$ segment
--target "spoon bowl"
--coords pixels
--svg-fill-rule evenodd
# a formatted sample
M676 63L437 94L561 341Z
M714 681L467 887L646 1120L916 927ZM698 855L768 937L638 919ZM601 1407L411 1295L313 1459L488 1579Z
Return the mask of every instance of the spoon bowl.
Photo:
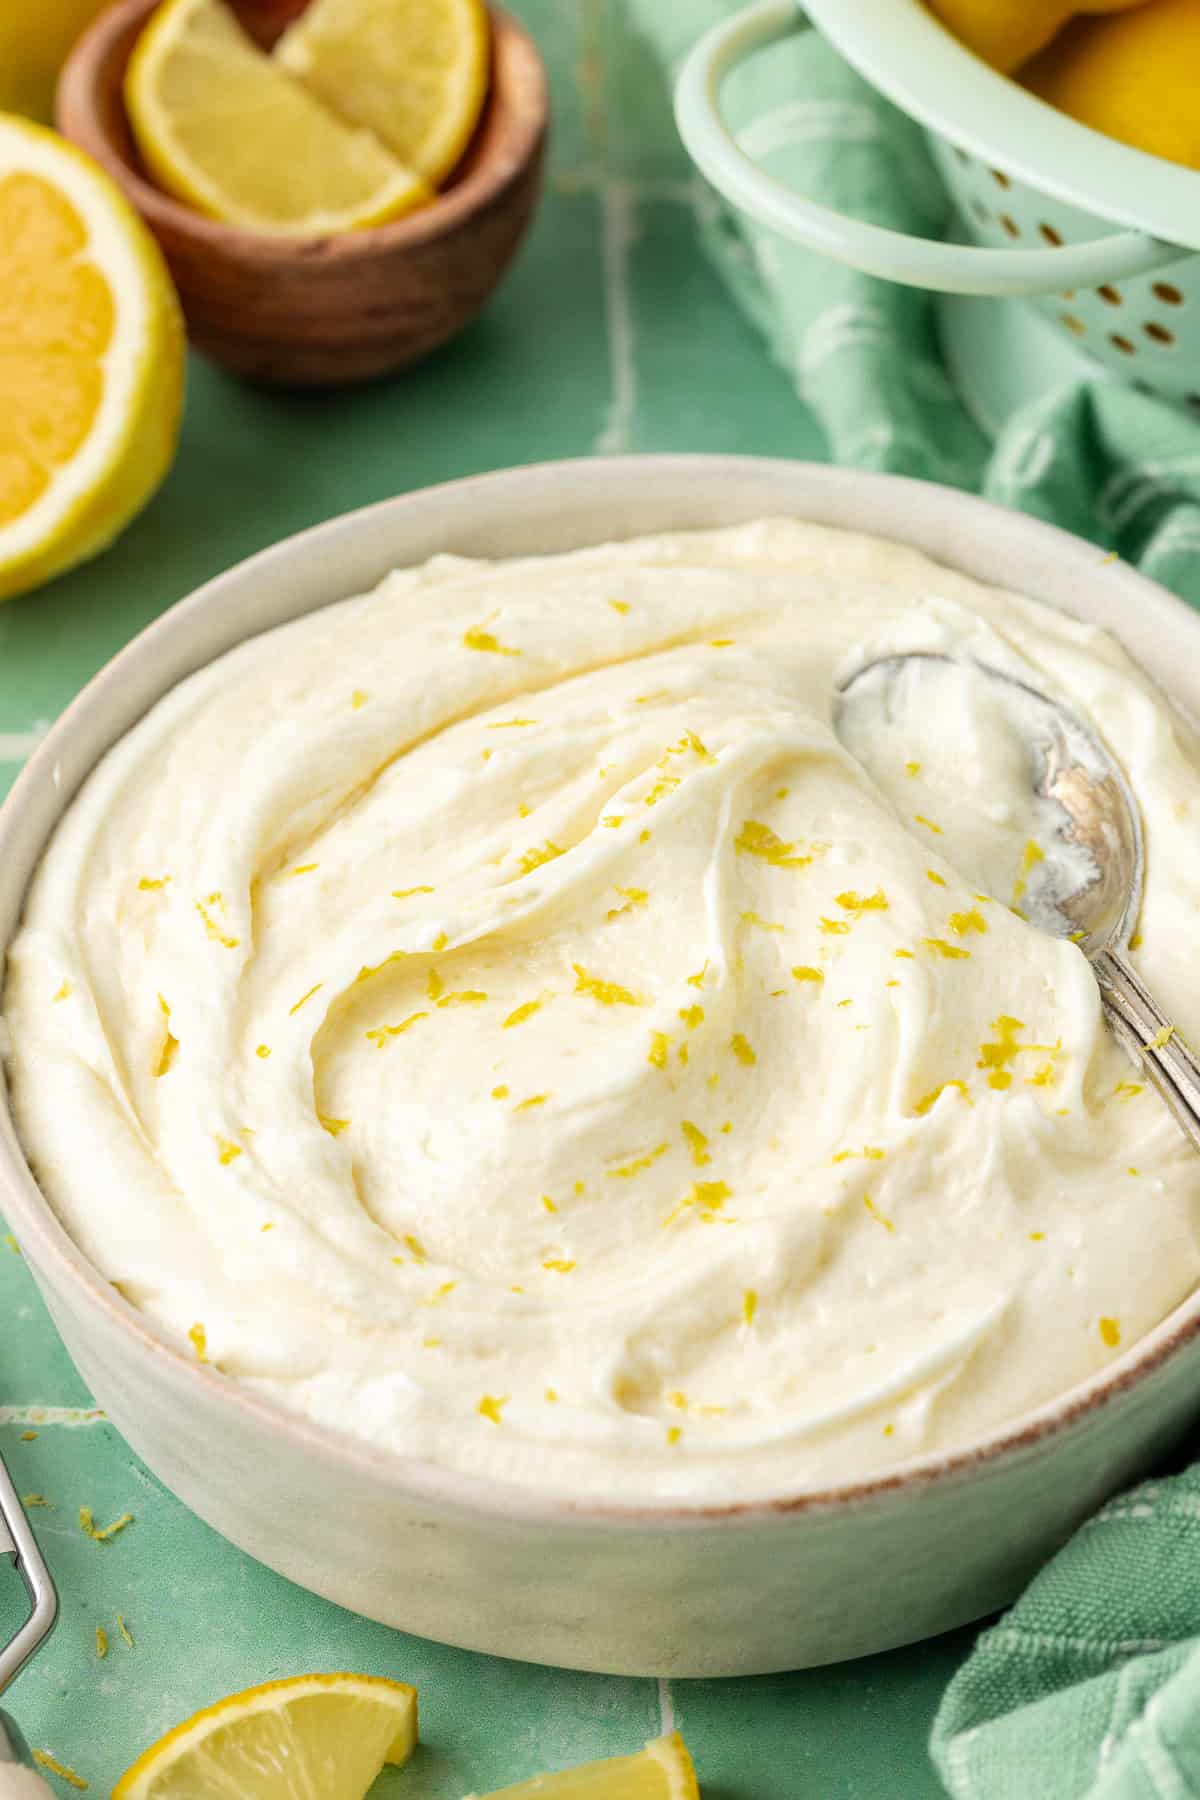
M858 708L868 720L875 709L894 722L915 699L910 678L925 665L960 667L997 685L1002 707L1027 756L1031 791L1039 803L1041 860L1028 871L1019 911L1029 922L1050 935L1073 939L1090 958L1109 948L1124 949L1137 925L1144 882L1144 845L1140 809L1121 768L1095 732L1076 715L1015 674L971 657L956 658L943 652L921 651L884 656L862 666L842 684L836 699L835 723L840 735Z

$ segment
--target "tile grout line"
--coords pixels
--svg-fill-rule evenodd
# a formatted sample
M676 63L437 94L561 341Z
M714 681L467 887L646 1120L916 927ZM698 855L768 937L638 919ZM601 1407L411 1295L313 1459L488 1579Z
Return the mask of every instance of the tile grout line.
M658 1699L660 1715L661 1736L670 1736L676 1729L675 1709L669 1679L665 1677L658 1677L657 1682Z
M96 1424L108 1424L106 1412L99 1408L86 1409L32 1404L28 1405L0 1405L0 1426L8 1425L37 1426L43 1427L57 1426L73 1429Z
M629 253L634 237L634 203L629 184L611 179L604 181L601 200L603 223L602 242L605 304L612 392L607 422L592 446L596 455L620 454L629 448L636 401L636 377L634 332L629 290Z

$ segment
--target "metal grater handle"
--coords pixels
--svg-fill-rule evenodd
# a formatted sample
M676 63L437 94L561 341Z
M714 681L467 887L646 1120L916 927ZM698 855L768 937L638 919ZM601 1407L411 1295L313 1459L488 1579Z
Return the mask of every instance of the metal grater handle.
M0 1562L9 1557L24 1581L31 1603L30 1615L11 1642L0 1650L0 1695L4 1692L25 1664L47 1638L57 1618L58 1596L5 1465L0 1458Z

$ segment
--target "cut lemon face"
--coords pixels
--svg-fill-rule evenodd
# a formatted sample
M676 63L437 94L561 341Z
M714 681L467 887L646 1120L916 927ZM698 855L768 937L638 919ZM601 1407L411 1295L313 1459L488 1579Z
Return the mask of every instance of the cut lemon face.
M602 1760L550 1775L545 1775L473 1800L701 1800L691 1758L678 1732L651 1742L639 1755Z
M229 1800L230 1795L249 1800L361 1800L385 1764L400 1766L409 1759L417 1739L417 1695L413 1687L381 1678L349 1674L312 1674L269 1683L223 1699L174 1729L142 1755L115 1786L111 1800Z
M489 73L489 24L483 0L314 0L276 45L275 58L339 116L371 129L393 154L433 186L442 180L460 158L477 123L485 97Z
M145 165L162 187L207 215L262 233L319 236L384 223L430 200L427 184L395 158L372 133L345 124L271 58L257 49L221 0L165 0L139 38L126 75L124 100Z
M24 120L0 114L0 600L34 587L106 546L158 487L175 451L183 394L184 334L177 299L155 242L108 176L57 135Z

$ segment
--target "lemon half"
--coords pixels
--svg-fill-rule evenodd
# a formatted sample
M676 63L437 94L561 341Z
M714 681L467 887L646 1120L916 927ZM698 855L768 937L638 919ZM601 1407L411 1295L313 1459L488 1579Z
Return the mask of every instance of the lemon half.
M109 178L87 158L52 132L22 119L0 114L0 600L32 588L105 547L154 492L170 464L177 439L184 384L184 329L176 296L155 241Z

